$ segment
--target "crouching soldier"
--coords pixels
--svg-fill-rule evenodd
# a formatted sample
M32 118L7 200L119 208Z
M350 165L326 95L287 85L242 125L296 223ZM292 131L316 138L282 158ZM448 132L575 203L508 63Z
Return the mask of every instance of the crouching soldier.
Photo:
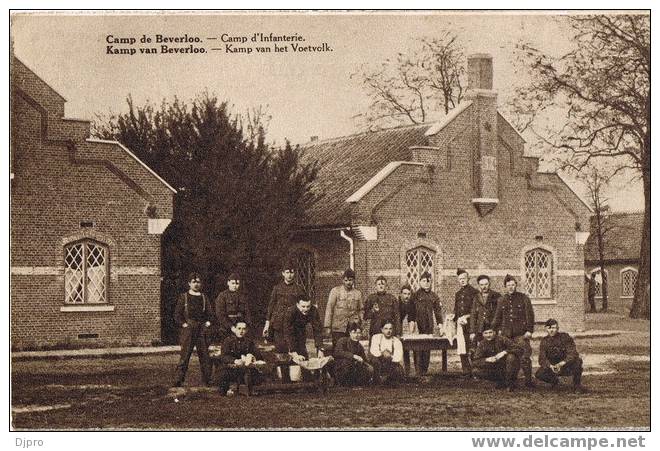
M246 337L247 329L247 323L242 318L234 321L231 327L232 335L224 339L222 343L222 353L220 359L221 362L218 371L219 393L223 396L230 393L229 388L231 381L244 381L248 391L248 395L252 395L252 388L259 378L259 373L256 367L256 362L262 358L261 354L257 348L255 343L251 338Z
M374 335L371 340L370 351L370 360L374 368L374 382L388 385L395 386L404 379L404 370L402 365L403 357L403 347L402 342L398 338L394 336L394 324L392 320L387 319L382 322L381 333Z
M581 385L581 379L583 368L583 362L578 353L573 339L567 333L559 332L558 327L558 322L554 319L550 319L544 324L548 335L541 340L539 354L539 363L540 367L536 372L535 377L540 380L548 383L555 387L560 383L559 376L572 376L573 386L573 392L583 393L588 390Z
M180 328L179 339L181 348L179 361L177 365L174 386L179 387L183 384L193 350L196 348L201 370L203 382L208 386L211 381L211 363L208 351L207 332L211 324L211 314L209 302L204 294L200 292L202 283L201 276L197 273L191 273L189 277L189 290L178 297L175 309L175 322Z
M474 376L487 380L496 381L498 388L506 388L510 391L514 391L518 372L520 368L520 358L524 351L523 348L512 340L503 336L498 336L490 325L485 325L482 333L483 338L478 344L474 354L472 363Z
M348 325L349 337L343 337L338 340L336 346L333 350L335 379L339 385L352 386L366 385L370 382L374 371L373 367L367 363L367 358L363 347L359 341L362 333L360 325L354 322Z

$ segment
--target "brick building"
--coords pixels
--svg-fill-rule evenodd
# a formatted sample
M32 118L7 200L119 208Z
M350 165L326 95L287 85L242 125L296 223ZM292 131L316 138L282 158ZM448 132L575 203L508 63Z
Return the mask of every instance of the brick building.
M504 277L508 272L519 277L520 289L530 294L538 322L553 316L560 321L563 329L576 330L583 328L584 242L588 234L590 210L556 173L538 173L538 159L524 156L524 140L497 110L497 94L492 89L492 58L488 55L474 55L468 58L469 91L468 98L439 123L408 126L320 141L315 140L305 145L305 158L318 161L320 170L314 189L318 196L297 236L293 251L298 260L300 281L323 310L331 286L339 285L342 271L353 265L357 274L356 286L366 294L372 292L376 276L385 275L391 291L408 281L416 288L420 274L427 269L433 274L433 287L450 313L453 308L453 295L457 288L455 273L457 267L467 268L473 277L481 273L490 274L494 288L501 291Z
M591 220L591 233L585 245L585 272L587 276L594 275L596 308L601 309L602 304L603 282L607 283L608 303L608 309L618 313L629 314L633 299L638 277L640 254L644 217L644 213L615 213L607 216L605 220L604 248L605 278L601 278L595 218ZM585 294L585 308L589 309L588 300Z
M12 56L10 69L11 137L10 161L11 183L10 211L11 333L12 348L20 348L59 345L86 345L148 343L160 339L160 298L161 234L171 220L174 189L118 142L90 139L90 121L65 118L65 99L21 62Z

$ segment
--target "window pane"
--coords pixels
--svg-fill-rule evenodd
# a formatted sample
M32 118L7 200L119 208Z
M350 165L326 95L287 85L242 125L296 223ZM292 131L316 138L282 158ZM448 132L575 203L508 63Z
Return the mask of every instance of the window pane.
M105 248L91 243L87 245L87 257L86 302L91 303L99 303L106 302L105 290L106 286Z
M65 270L64 274L65 278L65 303L84 303L83 282L83 244L79 243L68 247L65 250Z
M622 296L634 296L634 293L637 281L637 272L633 270L627 270L622 273Z
M429 272L433 279L434 269L434 257L435 253L429 249L420 247L406 252L406 280L415 292L419 287L419 279L424 272Z
M302 286L307 296L312 300L314 296L315 268L314 254L306 250L300 250L295 254L296 274L296 280L299 285Z
M540 249L535 249L526 253L524 262L525 268L525 289L527 294L533 298L550 298L552 295L552 255L547 251Z

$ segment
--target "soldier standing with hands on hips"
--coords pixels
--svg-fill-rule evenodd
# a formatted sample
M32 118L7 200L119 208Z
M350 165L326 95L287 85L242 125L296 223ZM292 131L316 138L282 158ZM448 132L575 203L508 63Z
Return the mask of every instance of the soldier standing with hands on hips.
M531 302L528 296L517 291L517 280L512 276L507 274L504 280L505 289L506 293L502 296L498 302L493 322L493 328L499 330L501 335L512 340L524 350L521 359L521 366L525 379L525 385L529 388L533 388L535 385L532 379L532 370L531 361L532 349L530 343L534 326L534 314Z

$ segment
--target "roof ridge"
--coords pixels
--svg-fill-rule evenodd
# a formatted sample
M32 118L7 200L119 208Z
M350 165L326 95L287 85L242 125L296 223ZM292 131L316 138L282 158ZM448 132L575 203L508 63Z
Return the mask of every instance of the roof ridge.
M306 143L300 144L301 147L305 147L309 146L352 138L362 135L383 133L386 132L408 128L412 129L416 128L427 127L431 127L434 123L425 123L418 124L408 124L387 128L376 130L372 130L364 131L342 136L329 138L313 141L307 141Z

